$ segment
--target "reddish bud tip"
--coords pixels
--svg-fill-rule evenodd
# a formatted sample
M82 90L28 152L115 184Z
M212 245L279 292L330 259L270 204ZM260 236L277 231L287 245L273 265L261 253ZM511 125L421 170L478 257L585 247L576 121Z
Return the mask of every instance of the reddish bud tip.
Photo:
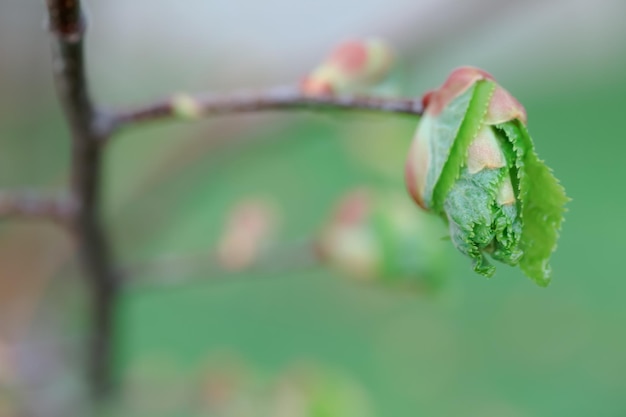
M343 225L354 225L364 221L369 212L371 205L371 197L366 189L357 189L345 196L341 201L336 208L334 216L334 220Z
M453 100L462 94L476 82L483 79L489 79L493 80L493 77L488 73L480 69L468 66L455 69L441 87L431 93L426 111L431 115L436 116Z
M336 93L353 92L357 90L369 87L379 82L387 75L392 63L392 54L388 44L378 39L347 41L338 45L317 69L307 76L302 86L303 93L318 94L330 91Z
M347 41L337 46L328 59L328 62L337 67L347 74L355 73L363 70L368 61L368 53L367 44L361 41Z
M486 71L473 67L466 66L458 68L452 72L448 78L439 89L426 93L422 100L427 113L433 116L437 116L451 101L462 94L479 80L490 80L495 82L494 77ZM489 125L503 123L517 118L525 124L527 120L526 112L524 108L507 90L496 84L485 119L485 123Z
M422 96L422 106L423 108L427 108L429 105L431 101L432 97L435 92L435 90L431 90L427 92Z

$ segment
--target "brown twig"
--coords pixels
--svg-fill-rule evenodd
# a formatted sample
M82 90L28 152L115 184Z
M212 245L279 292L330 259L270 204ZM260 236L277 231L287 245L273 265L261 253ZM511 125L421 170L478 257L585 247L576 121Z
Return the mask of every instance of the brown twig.
M62 224L68 224L71 220L75 211L75 207L70 198L66 196L51 196L43 195L35 191L30 191L10 192L4 191L0 193L0 218L12 218L43 219L50 220Z
M112 117L114 123L117 128L144 122L178 117L196 117L225 114L274 110L296 110L300 109L317 110L326 110L330 109L392 113L411 115L421 115L423 110L421 100L401 98L373 97L354 95L311 95L302 93L299 88L292 86L282 86L259 91L245 91L227 94L217 94L205 93L193 95L183 94L125 111L120 112Z
M99 217L99 199L101 180L102 143L111 133L109 120L95 108L89 94L85 71L83 41L84 21L79 0L47 0L50 28L53 38L53 66L58 91L72 135L72 159L71 190L72 198L76 203L76 211L72 222L78 243L80 259L89 282L93 323L89 342L90 347L89 377L92 385L92 393L95 399L103 399L109 393L111 386L111 360L113 337L113 318L118 291L118 281L110 257L108 244Z

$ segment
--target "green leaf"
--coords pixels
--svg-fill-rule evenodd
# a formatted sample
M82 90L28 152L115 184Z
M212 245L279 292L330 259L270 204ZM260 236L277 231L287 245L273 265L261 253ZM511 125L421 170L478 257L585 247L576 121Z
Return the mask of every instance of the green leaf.
M433 191L438 185L444 172L451 151L453 147L471 103L475 90L475 86L472 87L455 99L447 106L443 110L440 114L435 117L429 115L425 115L420 122L423 135L428 138L429 146L429 167L424 192L424 200L427 206L436 212L440 211L434 206L440 206L439 202L434 199Z
M467 169L463 169L460 178L453 186L446 198L444 206L449 224L451 237L456 248L473 260L475 272L488 277L494 275L495 269L490 263L484 254L489 253L494 259L515 266L520 260L522 253L518 246L521 226L517 215L518 211L515 205L501 206L497 203L497 189L508 174L506 167L501 169L487 169L475 174L469 174Z
M491 98L496 86L494 82L487 80L480 80L474 86L452 101L437 118L437 122L433 130L433 146L440 142L451 149L444 153L447 158L434 187L431 206L434 212L441 212L446 196L460 175L461 169L465 164L467 157L467 152L470 144L477 135L483 123ZM429 181L431 174L434 170L429 171ZM467 105L463 104L469 101Z
M523 225L520 246L524 253L519 265L524 273L541 286L547 286L550 281L551 269L549 265L549 258L556 248L559 234L565 210L564 206L569 200L564 189L553 175L551 170L536 154L532 140L525 126L520 121L516 120L495 126L507 136L516 154L516 164L518 179L518 197L521 207L521 214Z
M473 260L475 272L490 278L495 272L495 267L489 263L483 252L485 247L494 239L494 234L491 226L494 222L494 208L495 194L490 191L502 178L501 170L486 170L477 174L482 179L476 182L474 176L468 174L465 168L461 177L453 186L446 198L444 206L449 224L452 241L454 245L459 251L468 256Z

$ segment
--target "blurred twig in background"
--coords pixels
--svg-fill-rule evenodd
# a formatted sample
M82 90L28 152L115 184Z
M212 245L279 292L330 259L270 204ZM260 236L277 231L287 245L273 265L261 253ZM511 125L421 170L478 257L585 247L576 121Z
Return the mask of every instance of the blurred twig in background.
M243 273L247 273L246 277L257 279L260 274L267 277L282 274L301 271L316 267L321 264L316 251L315 242L308 240L303 240L270 247L266 249L248 264L234 269L225 264L219 253L209 251L203 253L162 256L152 261L138 262L122 267L120 272L124 277L124 287L131 291L156 289L176 287L207 281L218 283L232 282L239 279Z
M133 110L116 114L102 111L91 99L86 74L83 43L86 24L79 0L47 0L50 30L53 36L53 49L54 69L58 93L64 108L72 139L71 204L53 202L34 196L26 200L16 197L5 197L2 215L41 215L45 217L62 217L71 223L76 235L80 257L91 292L92 323L89 372L92 394L97 401L106 398L111 390L111 360L114 330L114 316L119 290L118 270L114 267L109 243L100 218L100 200L102 177L102 156L105 143L118 127L139 121L169 117L195 118L205 115L274 109L325 108L361 110L419 115L423 111L420 100L378 98L361 96L326 94L316 95L302 92L298 87L279 88L257 93L244 93L220 96L206 95L180 95Z
M46 196L36 191L6 192L0 192L0 217L38 218L51 220L64 225L72 216L75 208L70 199L65 196Z

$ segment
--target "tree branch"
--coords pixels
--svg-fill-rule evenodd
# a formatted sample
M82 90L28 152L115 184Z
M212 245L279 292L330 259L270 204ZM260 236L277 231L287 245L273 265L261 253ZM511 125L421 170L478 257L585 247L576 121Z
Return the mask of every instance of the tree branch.
M0 192L0 218L16 217L23 218L38 218L50 220L62 224L68 224L73 217L75 210L75 206L68 196L46 196L34 191L7 192Z
M79 0L47 0L50 28L53 38L53 65L58 93L63 105L72 136L72 159L71 190L72 198L76 203L76 212L72 220L78 242L79 254L90 288L93 323L90 338L90 356L89 373L94 399L102 399L108 394L111 386L111 348L113 340L113 317L118 291L118 281L111 262L108 243L99 220L99 202L102 154L100 145L111 132L109 119L97 111L90 98L85 71L83 43L84 21Z
M351 95L311 95L302 93L299 88L291 86L283 86L260 91L242 92L221 95L217 94L205 93L193 95L180 94L163 100L118 113L112 117L112 122L117 128L144 122L179 117L191 118L214 115L273 110L296 110L300 109L317 110L327 110L331 109L391 113L411 115L421 115L423 110L421 100L417 99L374 97Z

